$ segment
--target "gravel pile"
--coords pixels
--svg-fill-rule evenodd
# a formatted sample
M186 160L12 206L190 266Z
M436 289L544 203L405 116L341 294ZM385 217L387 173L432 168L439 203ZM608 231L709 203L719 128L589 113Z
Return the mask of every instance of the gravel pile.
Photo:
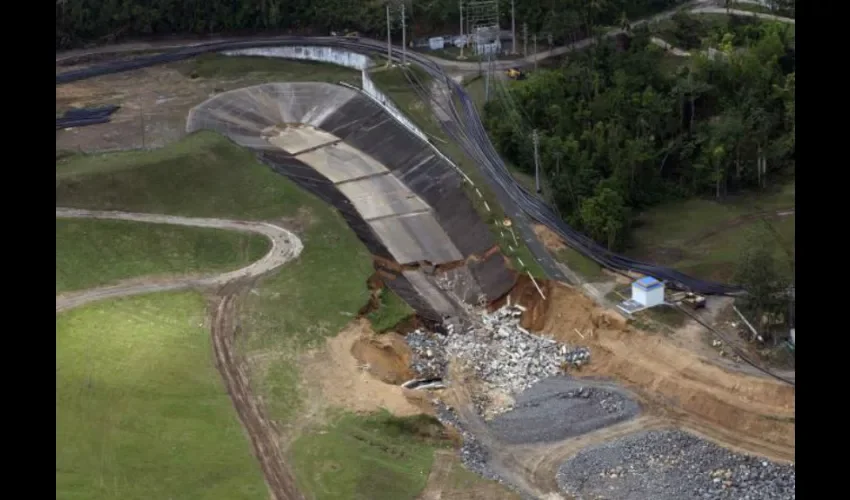
M474 472L486 478L496 480L501 480L498 476L487 467L486 463L489 457L489 455L485 447L478 442L474 435L466 430L453 410L439 400L434 400L435 411L437 419L445 426L455 428L461 435L463 439L463 444L460 452L461 460L465 467Z
M423 330L416 330L406 335L406 341L413 354L411 361L411 368L418 375L423 378L441 378L445 376L447 365L447 361L445 355L445 336Z
M566 366L580 366L590 361L590 351L585 347L572 348L559 342L532 334L519 325L523 309L517 306L507 306L491 313L481 313L478 320L464 327L449 324L444 335L417 330L407 335L407 342L413 353L412 368L421 377L435 378L444 377L448 358L454 357L473 370L489 392L504 393L512 398L542 379L562 373Z
M626 392L608 384L572 379L566 376L554 376L541 381L517 396L513 409L494 418L488 424L501 441L511 444L519 444L562 440L596 430L635 417L640 411L638 404L628 396Z
M471 433L466 430L453 410L439 400L433 400L437 418L443 425L457 429L462 435L463 443L460 453L461 462L467 469L487 479L496 481L519 494L523 500L538 500L523 493L512 484L501 477L487 465L489 454L485 447Z
M611 500L795 500L795 465L781 465L758 458L735 453L681 431L670 430L641 432L583 451L561 466L557 476L558 483L565 492L579 499L604 498Z

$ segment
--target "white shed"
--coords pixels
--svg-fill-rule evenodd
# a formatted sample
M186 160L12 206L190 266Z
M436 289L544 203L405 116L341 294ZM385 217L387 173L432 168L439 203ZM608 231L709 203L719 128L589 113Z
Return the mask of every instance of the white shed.
M662 304L665 302L665 288L663 283L652 277L647 276L632 283L632 300L647 308Z
M429 48L432 50L440 50L444 48L445 41L443 37L433 37L429 39Z

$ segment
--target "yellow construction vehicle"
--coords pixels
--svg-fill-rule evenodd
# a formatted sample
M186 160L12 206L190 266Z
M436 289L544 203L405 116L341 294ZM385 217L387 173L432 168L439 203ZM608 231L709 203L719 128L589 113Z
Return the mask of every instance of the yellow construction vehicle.
M706 304L706 300L705 297L694 293L687 292L682 300L683 304L687 305L693 309L696 310L704 308Z
M506 72L507 77L514 80L524 80L526 77L525 73L517 68L509 68Z

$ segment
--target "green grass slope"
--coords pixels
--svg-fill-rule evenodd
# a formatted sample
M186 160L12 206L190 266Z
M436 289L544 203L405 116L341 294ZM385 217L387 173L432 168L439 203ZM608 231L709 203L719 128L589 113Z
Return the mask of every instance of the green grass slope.
M434 438L441 425L430 417L422 416L399 418L384 412L365 417L346 414L339 416L332 425L319 432L313 432L296 441L293 447L294 466L301 484L315 495L315 500L414 500L425 486L433 462L434 448L446 444Z
M213 229L142 223L129 221L81 219L56 219L56 293L78 290L111 284L124 279L154 275L207 274L218 271L228 271L245 266L259 259L268 252L271 243L263 236Z
M200 295L193 293L168 293L129 298L95 304L58 315L56 321L56 498L70 500L120 499L124 500L175 499L233 500L263 498L268 494L262 476L221 379L213 364L209 333L205 326L205 303Z

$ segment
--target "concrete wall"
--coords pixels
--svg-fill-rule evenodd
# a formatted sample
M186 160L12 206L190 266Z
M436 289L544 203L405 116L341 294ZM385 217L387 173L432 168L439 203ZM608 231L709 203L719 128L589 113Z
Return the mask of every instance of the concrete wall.
M367 70L362 70L362 89L367 95L377 102L389 113L395 118L407 129L424 141L429 142L427 136L400 111L390 99L379 90L371 79Z
M286 47L252 48L224 51L222 53L229 56L257 56L272 57L301 60L306 60L329 63L360 70L364 70L374 65L373 61L365 55L331 47L322 47L307 46L303 47Z

